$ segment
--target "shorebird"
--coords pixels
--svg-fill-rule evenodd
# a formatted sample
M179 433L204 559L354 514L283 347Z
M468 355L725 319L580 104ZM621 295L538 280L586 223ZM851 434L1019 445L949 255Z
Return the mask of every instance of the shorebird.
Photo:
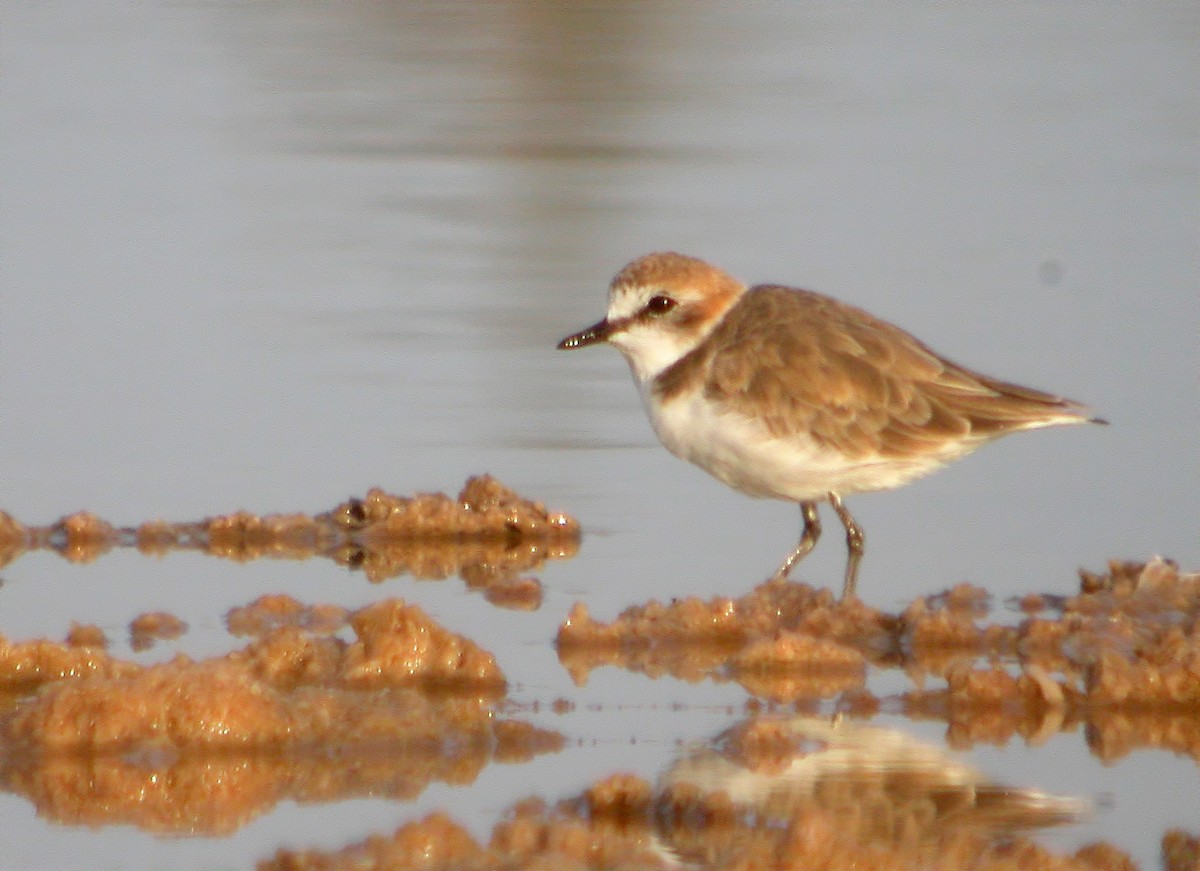
M657 437L672 453L695 464L731 487L749 495L799 502L804 526L799 541L774 575L785 579L795 564L812 550L821 532L817 502L827 499L844 526L849 551L842 597L854 595L865 534L842 502L845 495L894 488L929 473L1003 435L1029 429L1089 422L1104 423L1079 402L985 376L948 360L905 331L858 308L814 292L778 285L747 286L716 267L694 257L666 252L644 255L625 266L612 280L605 319L560 341L558 349L575 349L602 342L614 345L626 358Z

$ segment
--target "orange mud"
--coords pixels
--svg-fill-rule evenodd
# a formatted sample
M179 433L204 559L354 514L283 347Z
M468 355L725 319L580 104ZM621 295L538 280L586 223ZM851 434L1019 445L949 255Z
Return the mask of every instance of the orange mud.
M590 670L601 665L616 665L656 677L666 673L690 682L709 677L748 680L765 690L776 681L778 693L768 692L767 696L786 695L788 686L807 686L806 678L834 693L862 684L866 660L857 646L886 645L890 630L883 617L855 600L839 605L827 590L810 588L802 584L771 581L739 599L719 598L707 602L691 597L666 605L656 602L628 608L611 624L594 622L583 603L576 603L557 635L559 658L578 685L585 683Z
M26 550L28 544L28 532L24 527L5 512L0 511L0 567L6 565Z
M1163 871L1192 871L1200 867L1200 838L1196 837L1178 829L1174 829L1167 832L1163 839L1162 845Z
M145 613L137 616L130 622L130 643L133 650L142 651L150 648L157 640L173 640L179 638L188 628L186 623L176 616L167 612L158 611Z
M229 633L236 636L262 636L284 627L290 627L321 635L333 634L349 623L351 612L347 609L331 604L305 605L287 594L268 594L260 597L246 606L232 608L226 613L225 621Z
M1108 762L1144 747L1200 758L1200 577L1157 559L1147 564L1112 563L1105 575L1084 574L1077 596L1026 595L1006 622L992 622L988 593L965 584L891 614L801 584L768 582L742 597L634 605L609 624L597 621L578 603L557 633L558 658L579 685L602 664L686 680L737 681L752 696L746 709L756 715L703 745L685 748L655 783L617 773L555 806L535 797L510 807L480 844L453 818L439 813L334 853L283 851L258 866L263 869L414 868L731 868L1132 869L1128 857L1106 843L1059 856L1029 839L1028 831L1076 819L1081 803L992 783L936 748L862 722L882 711L946 723L949 746L1044 740L1082 727L1093 753ZM0 788L27 797L45 818L74 825L128 824L170 834L228 833L285 802L329 802L367 795L412 801L431 783L470 784L490 764L526 761L562 749L564 737L500 715L508 683L490 652L439 625L417 606L392 598L355 611L333 604L305 604L283 594L264 596L225 615L228 631L249 641L222 657L144 665L112 656L101 628L73 623L66 642L0 640ZM431 493L402 499L376 490L318 516L235 514L194 523L118 528L83 512L43 528L27 528L0 512L0 566L31 549L50 549L81 563L123 546L154 554L186 549L237 560L326 557L379 580L404 572L430 578L458 573L497 606L529 610L541 605L542 584L526 572L577 550L579 525L482 477L471 479L456 499ZM129 624L135 650L187 630L174 615L150 612ZM1188 832L1170 831L1162 838L1165 868L1195 868L1200 842ZM876 697L866 678L883 669L900 670L913 686L893 697ZM559 698L550 709L567 713L579 700ZM833 707L835 718L795 716Z
M493 705L504 697L505 679L490 652L434 622L418 607L393 598L350 612L330 606L306 607L286 597L272 596L230 612L229 625L255 629L252 643L225 656L197 662L181 655L168 662L146 666L116 659L97 647L40 640L15 644L0 638L0 685L26 695L0 709L0 785L26 795L47 815L63 823L131 823L158 831L229 832L283 800L323 801L370 794L412 799L430 782L470 783L488 763L523 761L561 748L562 736L496 717ZM355 638L347 642L329 634L346 625ZM154 614L155 625L169 622Z
M103 649L107 647L108 641L107 637L101 628L96 625L72 623L66 639L66 644L71 647L86 648L96 648Z
M1015 735L1038 742L1059 731L1086 724L1095 750L1108 761L1139 747L1160 747L1200 759L1200 722L1193 714L1200 702L1200 573L1183 574L1173 564L1157 559L1147 564L1112 563L1103 577L1083 572L1080 593L1069 598L1027 597L1019 603L1026 616L1018 625L986 624L989 608L986 591L963 584L943 594L917 600L899 614L882 613L855 599L840 603L826 590L770 580L740 599L687 600L630 607L609 624L593 620L582 603L577 603L558 632L559 659L580 685L594 667L610 665L657 676L667 674L686 680L735 680L759 698L800 703L847 693L848 708L870 710L879 706L862 687L867 664L877 669L902 669L917 686L900 699L906 716L947 720L953 741L962 747L980 741L1003 743ZM921 689L932 678L944 685L939 689Z
M217 660L195 662L181 655L170 663L148 666L113 658L101 649L60 644L43 639L15 644L0 636L0 686L30 690L46 685L25 714L52 706L63 696L104 698L113 689L125 699L145 686L148 707L169 708L171 697L159 683L187 671L188 679L180 682L179 701L192 705L202 694L188 687L188 681L203 680L205 675L266 683L283 691L306 685L347 689L367 689L414 686L461 691L491 697L503 695L506 681L493 656L465 637L450 632L428 617L420 607L390 598L349 613L345 620L357 636L350 642L287 625L266 629L248 646ZM266 618L253 616L260 611L273 612L288 597L273 597L237 611L237 620L263 623ZM67 728L64 732L37 732L39 744L93 746L94 742L72 738L79 733ZM218 733L232 743L256 742L255 734L225 729ZM31 740L35 733L14 733L12 720L0 724L0 734ZM120 683L101 692L94 689L101 679ZM147 737L163 734L146 723ZM175 716L159 710L154 714L175 721Z
M323 557L364 572L373 583L406 573L419 578L440 579L459 573L471 589L481 590L494 605L529 611L541 606L541 582L521 574L539 568L546 559L570 558L577 552L580 535L579 522L565 514L548 511L543 504L524 499L488 475L470 478L456 499L439 493L400 497L375 489L321 514L257 515L242 511L193 523L147 522L138 527L118 528L86 511L71 515L47 527L25 527L0 511L0 567L30 550L54 550L72 562L91 562L116 547L135 547L147 555L161 555L175 550L195 551L238 561L270 558L298 560Z
M430 703L412 691L396 691L381 698L321 699L308 690L308 708L302 699L292 704L298 715L333 714L346 728L326 730L331 743L307 748L285 746L270 750L201 752L173 751L152 746L124 753L53 753L28 756L7 753L0 761L0 789L26 797L44 818L66 825L133 825L149 831L173 835L230 834L283 802L330 803L358 797L386 798L402 802L414 801L433 782L464 786L473 783L491 763L524 763L538 755L560 751L563 737L519 721L492 719L467 703ZM356 718L367 722L367 726L350 726ZM425 725L412 731L419 719Z
M369 794L412 800L432 781L466 785L492 762L521 762L562 747L562 736L495 715L507 683L491 652L435 623L420 607L392 598L352 612L336 605L308 605L274 594L227 613L230 634L252 638L244 648L198 662L184 656L149 666L111 656L99 627L73 624L65 644L43 639L14 643L0 635L0 786L28 796L44 815L61 822L90 824L130 823L162 832L229 832L283 800L328 801ZM257 516L243 512L189 524L148 523L136 528L118 528L84 511L44 528L27 528L0 512L0 565L29 550L52 549L73 562L89 562L115 547L136 547L148 555L185 549L233 559L329 557L379 580L406 570L422 577L444 577L456 571L497 605L533 609L541 602L541 582L522 573L550 558L573 555L580 529L573 519L521 498L488 476L472 478L456 499L434 493L401 498L376 490L323 514ZM186 631L186 623L170 613L138 615L130 624L131 644L136 651Z
M956 815L936 793L889 788L885 782L861 784L855 789L831 789L753 812L733 801L726 792L705 793L691 786L671 784L660 788L632 775L615 775L597 783L578 796L551 807L538 798L512 806L494 827L487 845L477 843L466 830L443 812L402 826L389 836L375 836L334 853L283 851L257 865L259 871L338 871L342 869L464 869L663 869L685 867L733 869L906 869L1037 869L1114 871L1135 867L1126 855L1106 844L1090 845L1069 856L1057 856L1024 836L997 833L966 815Z

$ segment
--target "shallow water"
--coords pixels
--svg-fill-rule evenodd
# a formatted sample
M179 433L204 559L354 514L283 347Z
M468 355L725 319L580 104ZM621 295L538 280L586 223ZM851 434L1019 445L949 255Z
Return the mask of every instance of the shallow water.
M900 11L762 4L734 12L722 4L97 4L9 4L0 10L0 228L0 508L31 524L85 508L121 525L157 516L184 521L243 507L260 512L319 511L377 484L395 492L452 491L481 471L582 520L586 535L578 557L539 570L545 601L536 613L500 612L456 583L369 582L325 562L227 564L187 554L154 561L123 551L82 567L36 553L2 569L0 631L11 638L62 637L72 621L95 622L118 638L134 614L163 608L185 617L191 631L143 658L224 651L222 614L266 591L354 607L399 594L494 652L535 722L568 736L567 750L524 765L490 768L470 787L432 786L409 804L372 799L276 808L228 838L160 839L136 829L62 827L39 817L23 797L0 796L5 867L246 867L282 846L332 849L443 807L479 837L520 796L566 797L618 768L653 779L674 760L678 740L709 739L742 718L744 689L601 670L576 689L550 647L558 625L577 599L604 619L646 598L744 593L770 573L798 535L797 509L733 494L656 445L620 357L610 349L559 355L553 343L601 316L606 280L633 255L666 247L699 254L747 280L797 283L841 297L909 328L942 353L986 372L1088 401L1113 423L1007 439L907 489L850 501L868 536L859 592L883 608L968 580L1005 597L1076 589L1075 568L1160 554L1200 567L1198 337L1196 11L1187 3ZM966 756L994 777L1064 795L1113 796L1093 822L1048 836L1064 849L1105 836L1152 868L1166 827L1193 827L1198 786L1194 761L1144 750L1107 769L1089 757L1079 735L1062 734L1043 747L973 748ZM845 550L831 534L797 573L807 581L837 586ZM939 743L941 729L894 723ZM548 710L556 697L575 702L566 715Z

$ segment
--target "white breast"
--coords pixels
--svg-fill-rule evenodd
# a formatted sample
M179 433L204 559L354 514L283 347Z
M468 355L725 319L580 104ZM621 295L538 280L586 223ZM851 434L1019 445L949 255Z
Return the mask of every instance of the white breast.
M803 436L781 439L770 435L761 423L739 414L721 410L698 390L683 392L664 404L640 383L642 399L657 436L672 453L699 466L728 485L751 496L797 501L822 499L830 490L843 495L857 492L890 489L939 468L943 463L931 457L924 460L850 459Z

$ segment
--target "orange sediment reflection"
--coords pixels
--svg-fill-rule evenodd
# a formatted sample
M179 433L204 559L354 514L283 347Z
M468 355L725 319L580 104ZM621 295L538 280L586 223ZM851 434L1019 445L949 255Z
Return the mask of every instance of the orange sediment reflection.
M135 547L144 554L160 556L172 551L194 551L241 562L264 558L303 560L321 556L362 572L374 583L405 573L421 578L440 579L459 573L471 588L481 590L493 604L517 610L533 610L541 605L541 582L523 574L541 566L546 559L570 558L577 552L581 532L577 520L563 513L548 511L543 504L525 499L488 475L470 478L456 499L438 492L397 497L377 488L319 515L293 514L257 515L243 511L189 523L147 522L137 527L118 528L89 512L75 513L47 527L26 527L0 511L0 567L30 550L53 550L72 562L91 562L116 547Z
M158 640L173 640L181 636L187 629L187 623L169 612L157 611L140 614L130 622L130 643L133 650L140 651L148 649Z
M271 597L230 613L229 622L258 630L250 645L221 657L197 662L181 655L168 662L145 666L112 657L99 648L40 641L13 644L0 639L0 684L25 694L0 710L0 784L28 796L42 811L65 823L132 823L159 831L228 832L283 800L331 799L370 793L412 798L432 780L468 784L488 763L521 761L561 748L562 736L496 716L494 705L504 698L505 679L490 652L437 624L417 606L393 598L350 612L327 606L306 607L284 597ZM349 642L330 634L345 624L354 632Z
M685 757L657 785L629 774L616 774L593 784L576 797L550 805L538 798L520 801L505 812L483 845L446 814L440 812L335 852L283 850L258 864L259 871L301 871L305 869L411 869L671 868L776 869L908 868L1057 869L1064 871L1132 867L1124 853L1105 845L1092 845L1071 856L1058 856L1013 830L1059 823L1075 817L1078 807L1066 801L989 784L970 771L931 756L934 750L906 745L892 754L895 766L880 765L862 737L838 740L839 727L816 725L820 738L793 730L790 723L751 722L727 741L742 744L737 762L711 750L708 758ZM888 750L900 740L869 728L867 738ZM859 752L847 761L847 746Z
M358 796L413 801L432 784L469 785L492 763L521 763L562 748L562 736L517 720L498 720L485 727L483 718L464 706L457 714L452 707L422 705L415 692L402 691L399 698L344 703L340 710L340 720L364 719L379 725L401 723L399 734L378 727L373 740L363 740L367 733L344 734L359 743L304 748L287 746L256 751L176 752L150 746L128 753L56 753L6 757L0 761L0 787L27 798L44 817L64 825L133 825L152 832L176 835L229 834L286 801L305 803L335 802ZM423 715L445 723L436 736L427 728L418 735L403 733L403 721Z
M899 614L884 613L853 599L840 603L826 590L770 580L741 598L689 599L630 607L610 623L595 621L582 603L577 603L557 633L558 657L579 685L593 669L607 664L655 676L667 674L686 680L736 680L753 695L776 702L846 696L847 708L877 709L883 702L862 689L868 668L901 670L918 686L895 700L909 717L946 719L958 745L978 740L1002 742L1018 734L1037 741L1085 722L1109 759L1122 746L1152 746L1162 746L1200 758L1200 729L1187 726L1200 699L1200 574L1181 573L1175 565L1159 559L1143 564L1113 562L1104 576L1083 573L1080 593L1067 598L1028 597L1020 603L1027 616L1017 624L985 623L990 611L986 592L966 585L915 601ZM943 686L924 690L931 679Z
M1109 762L1143 747L1200 757L1200 577L1157 559L1147 564L1112 563L1105 574L1085 574L1075 596L1027 595L998 621L986 591L964 584L889 613L797 583L767 582L744 596L637 605L604 623L578 603L557 632L558 659L580 685L602 664L682 680L736 681L750 696L746 711L758 714L705 742L687 746L652 781L618 771L556 805L539 796L512 805L482 843L442 812L332 853L283 850L260 868L718 867L723 868L1132 868L1128 856L1103 843L1061 857L1025 837L1025 831L1077 818L1081 803L990 782L938 748L865 722L879 713L944 723L950 748L1023 739L1033 745L1066 731L1082 730L1093 753ZM491 764L523 762L564 747L563 736L511 718L507 679L489 650L439 624L412 602L390 598L356 610L273 593L227 612L226 627L242 646L219 657L144 665L114 656L100 627L73 623L65 642L0 640L0 788L25 796L48 818L70 824L128 824L172 834L230 833L283 801L316 802L368 795L410 801L432 783L470 784ZM117 528L88 513L74 514L47 528L27 527L0 513L0 564L39 547L83 563L119 546L151 554L187 549L233 560L326 557L378 580L403 572L430 578L456 573L496 605L528 610L541 604L541 584L527 573L548 558L572 555L578 544L579 525L483 477L472 479L458 496L394 497L376 489L318 516L233 514L194 523ZM134 649L187 630L178 616L153 611L129 623ZM1163 839L1163 855L1185 865L1198 852L1194 836L1175 830ZM905 686L890 696L876 696L869 680L888 671ZM588 710L580 698L538 700L556 713Z

